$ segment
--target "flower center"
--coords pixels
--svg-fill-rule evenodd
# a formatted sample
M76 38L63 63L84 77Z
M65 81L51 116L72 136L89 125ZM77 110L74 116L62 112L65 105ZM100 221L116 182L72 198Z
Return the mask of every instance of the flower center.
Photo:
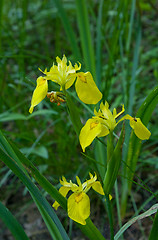
M82 199L84 197L82 195L84 194L80 193L76 195L75 200L78 204Z

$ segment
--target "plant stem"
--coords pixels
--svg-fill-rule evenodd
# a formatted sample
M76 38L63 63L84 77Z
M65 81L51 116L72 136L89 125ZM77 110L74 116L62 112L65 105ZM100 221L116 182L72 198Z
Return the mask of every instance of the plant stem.
M111 201L109 199L109 195L105 195L106 199L106 203L108 216L109 220L110 228L110 234L111 238L109 239L114 240L114 235L113 220L111 206Z

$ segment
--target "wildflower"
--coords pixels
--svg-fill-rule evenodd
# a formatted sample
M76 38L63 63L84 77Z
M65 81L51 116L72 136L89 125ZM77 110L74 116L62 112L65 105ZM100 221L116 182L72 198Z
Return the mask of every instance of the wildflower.
M62 60L58 57L56 57L57 65L53 64L53 65L48 72L46 68L44 72L43 71L39 69L45 75L44 77L40 76L37 80L37 86L33 93L31 104L31 106L29 110L30 113L32 113L34 107L39 103L46 97L48 89L48 80L50 80L60 85L60 91L64 91L66 89L70 88L76 80L75 86L77 94L80 100L87 104L94 104L98 103L101 99L102 98L102 94L97 87L90 72L85 72L87 73L81 72L77 73L77 71L81 69L81 64L75 64L73 67L71 63L69 60L69 65L67 65L67 59L64 54Z
M123 104L122 109L119 113L117 113L115 107L112 113L109 109L109 105L107 101L105 101L105 106L102 102L100 105L100 108L98 112L94 109L94 112L95 116L88 120L85 125L81 130L79 138L81 146L84 152L86 147L89 146L96 137L102 137L107 135L111 132L112 132L119 122L125 120L125 119L130 121L130 125L134 131L137 137L141 139L142 140L149 139L149 138L151 134L149 130L144 126L140 119L141 118L134 118L129 115L128 114L123 117L117 122L116 123L116 118L117 118L125 111L124 106Z
M102 195L104 195L103 189L100 182L95 180L97 180L97 177L95 173L94 178L91 173L89 173L90 177L90 179L86 181L82 184L78 176L76 176L77 184L72 183L72 181L68 182L67 182L65 177L62 177L62 181L61 179L60 182L62 186L59 190L60 194L61 193L65 198L66 196L70 190L73 192L68 199L67 203L68 215L71 219L85 226L86 222L85 220L89 217L90 213L90 200L87 194L86 193L90 190L91 186L94 190ZM58 202L56 200L53 205L53 206L56 210L60 206ZM109 199L111 199L111 195L109 195Z

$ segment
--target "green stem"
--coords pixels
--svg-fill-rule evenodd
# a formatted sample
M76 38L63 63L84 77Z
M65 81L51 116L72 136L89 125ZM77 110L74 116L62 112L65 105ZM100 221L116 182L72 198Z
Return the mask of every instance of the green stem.
M106 203L108 216L109 220L110 228L110 234L111 238L109 239L114 240L114 235L113 220L111 206L111 201L109 199L109 195L105 195L106 199Z
M66 97L66 99L68 110L69 116L70 114L71 121L75 130L77 135L79 135L80 131L82 127L82 124L80 119L80 115L78 110L76 106L69 95L67 91L65 90L65 86L62 86L62 88L63 92Z
M113 132L110 132L109 137L108 135L107 146L107 164L108 164L110 160L114 150L114 144L113 143L114 139Z

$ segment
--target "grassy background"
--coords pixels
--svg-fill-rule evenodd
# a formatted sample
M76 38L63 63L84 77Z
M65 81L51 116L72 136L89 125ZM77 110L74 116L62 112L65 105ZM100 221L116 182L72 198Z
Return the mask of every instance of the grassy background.
M48 179L57 184L60 176L65 175L72 180L76 174L86 178L88 172L93 166L91 162L87 163L80 153L81 148L68 116L65 105L59 106L50 102L46 99L36 107L37 113L30 118L28 111L30 104L32 93L35 87L37 77L40 76L39 67L43 70L50 67L55 61L56 56L62 57L64 53L73 63L80 61L82 65L82 71L91 71L98 86L104 96L104 100L108 100L111 106L117 107L124 103L128 112L134 116L145 98L158 83L158 57L157 34L158 23L157 18L158 6L156 1L142 1L126 0L114 1L110 0L102 1L67 0L59 1L55 0L7 1L1 0L0 9L0 112L0 127L4 134L20 148ZM143 145L143 150L137 166L137 174L155 190L156 180L158 173L158 160L157 155L158 137L157 122L158 112L156 108L149 125L152 135L149 141ZM3 197L0 193L0 199L6 202L21 188L21 184L7 168L0 161L0 185L3 190ZM86 109L75 100L81 114L83 123L91 115L87 113ZM139 196L147 201L150 196L139 189L135 187ZM50 91L59 88L52 83L48 85ZM142 207L142 203L138 200L138 207ZM89 151L93 157L92 146ZM133 205L137 199L133 198ZM15 188L15 181L18 186Z

